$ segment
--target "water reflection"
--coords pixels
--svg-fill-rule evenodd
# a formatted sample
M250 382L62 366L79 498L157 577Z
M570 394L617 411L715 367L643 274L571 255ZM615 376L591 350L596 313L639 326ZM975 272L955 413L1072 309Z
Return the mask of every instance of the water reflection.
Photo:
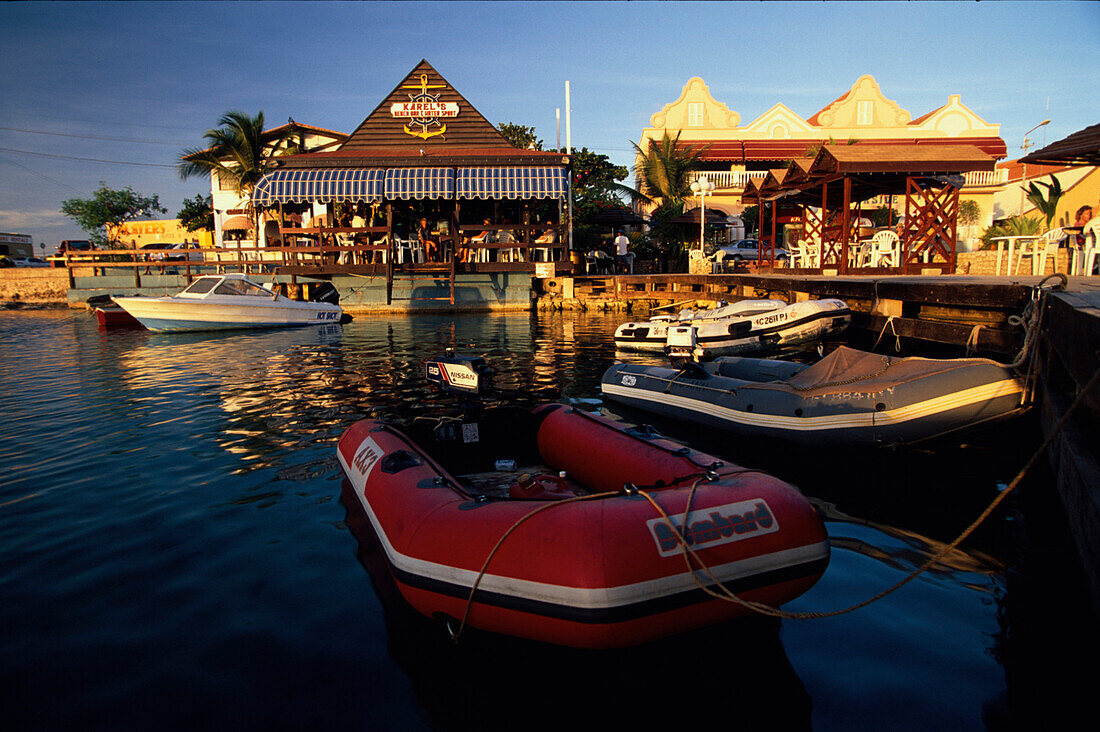
M562 648L468 630L456 646L440 625L421 616L404 601L388 569L382 549L350 485L345 480L340 498L347 511L347 524L359 543L358 558L369 574L384 611L389 653L411 680L418 700L434 728L493 730L536 729L649 729L678 726L701 716L718 726L726 726L732 717L746 729L811 729L812 704L803 684L792 667L779 638L779 622L762 617L745 618L708 629L629 649L597 652Z
M229 718L351 722L382 720L405 729L423 715L436 728L537 725L531 710L558 724L645 724L752 722L818 728L979 727L982 702L1006 691L1006 675L1018 695L1036 687L1031 658L1052 678L1071 679L1056 653L1090 647L1085 622L1065 623L1065 582L1048 581L1064 563L1040 552L1026 583L1004 568L1014 549L1000 513L919 581L858 613L824 621L743 621L640 649L604 655L550 649L472 634L456 649L418 616L393 609L385 572L374 571L377 598L351 553L358 547L363 565L376 571L381 557L346 532L335 443L346 426L367 415L403 419L446 414L458 404L427 389L422 362L449 349L487 356L502 387L600 407L599 376L614 359L661 363L660 357L616 353L611 336L622 317L614 314L363 317L341 327L210 334L154 334L140 330L99 330L94 318L80 312L0 314L0 594L0 703L19 720L47 718L83 727L95 716L153 726L159 704L185 702L194 726ZM789 609L826 611L850 606L892 585L958 535L1015 472L1036 445L1032 424L929 449L849 453L791 450L662 422L662 432L719 457L777 474L820 503L834 545L833 560L823 579ZM308 700L281 693L297 677L314 679ZM896 718L901 707L914 716L910 725ZM132 711L138 693L150 711Z

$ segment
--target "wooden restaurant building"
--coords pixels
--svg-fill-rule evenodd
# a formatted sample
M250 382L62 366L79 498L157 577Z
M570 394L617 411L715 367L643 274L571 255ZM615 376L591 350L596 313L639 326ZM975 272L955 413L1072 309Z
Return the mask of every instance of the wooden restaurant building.
M363 305L392 305L397 301L432 301L471 306L529 306L532 276L551 276L569 268L563 212L569 196L570 158L563 153L515 148L426 61L422 60L345 140L332 150L279 157L278 167L256 184L251 199L266 220L263 263L283 276L331 279L341 291L354 291Z
M967 144L935 145L859 142L850 144L823 145L815 156L795 158L786 167L771 170L762 178L751 179L745 189L745 200L760 204L760 261L774 261L775 250L783 245L782 223L796 223L797 237L788 243L792 267L811 273L834 274L863 273L902 274L954 273L957 261L957 241L960 192L966 173L994 170L995 159L977 146ZM883 197L900 200L903 215L897 228L873 233L862 230L862 204Z

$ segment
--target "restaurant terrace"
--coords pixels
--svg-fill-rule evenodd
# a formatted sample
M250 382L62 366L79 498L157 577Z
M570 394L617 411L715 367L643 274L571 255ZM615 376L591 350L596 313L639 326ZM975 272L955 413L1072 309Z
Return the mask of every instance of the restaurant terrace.
M445 299L454 304L456 286L466 274L500 273L533 274L537 265L548 277L572 267L566 256L563 210L569 197L570 158L563 153L515 148L426 61L422 60L343 143L333 150L281 157L277 168L256 184L251 201L265 221L263 242L253 254L257 263L274 267L277 274L318 278L340 275L385 277L387 305L395 299L394 279L428 275L444 281L444 286L408 299Z
M954 272L956 265L957 225L960 189L966 172L993 170L995 161L989 154L972 145L950 145L855 143L822 146L814 157L793 159L787 167L769 171L765 177L752 180L745 191L746 201L760 204L760 260L773 262L782 237L780 223L800 224L798 239L787 244L793 269L841 274L857 271L898 274L911 273ZM904 196L903 216L897 229L864 233L862 204L874 198Z

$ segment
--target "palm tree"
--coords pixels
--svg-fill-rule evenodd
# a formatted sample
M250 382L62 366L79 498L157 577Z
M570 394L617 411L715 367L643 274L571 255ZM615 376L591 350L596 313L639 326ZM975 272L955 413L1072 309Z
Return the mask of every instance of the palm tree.
M1063 195L1063 191L1059 179L1051 174L1051 183L1031 182L1027 190L1026 198L1045 216L1047 229L1051 227L1056 213L1058 204ZM1039 189L1040 185L1046 187L1046 195Z
M256 183L273 168L273 158L280 154L280 148L293 131L288 127L284 133L273 139L265 139L264 114L262 110L253 117L239 111L227 111L219 120L220 128L208 130L203 136L208 145L206 149L186 149L181 153L178 168L181 179L193 177L216 175L221 183L228 183L242 199L248 199L246 206L254 214L258 244L260 228L259 223L259 211L252 205L251 196Z
M671 139L666 131L660 140L651 140L645 149L631 141L636 152L635 173L639 189L631 191L635 197L647 203L665 203L682 204L685 199L691 196L689 173L697 167L702 154L708 146L685 148L679 146L680 133Z
M680 132L672 139L666 130L660 140L650 140L646 149L631 141L636 151L635 173L638 189L625 189L634 200L656 206L650 216L650 230L661 243L659 249L666 264L669 258L678 259L682 256L682 226L670 222L682 213L685 200L692 196L690 173L697 168L702 154L708 146L685 148L679 146Z

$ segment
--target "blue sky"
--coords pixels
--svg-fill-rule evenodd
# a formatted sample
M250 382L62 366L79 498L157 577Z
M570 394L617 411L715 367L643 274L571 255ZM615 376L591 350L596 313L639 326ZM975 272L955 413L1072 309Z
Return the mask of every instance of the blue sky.
M0 59L0 231L29 234L52 250L60 239L84 237L58 210L63 199L88 196L101 182L159 196L172 217L184 199L209 190L207 182L179 180L173 166L183 148L202 145L202 135L226 110L264 111L270 127L294 120L349 133L423 57L491 121L532 125L549 146L556 140L555 109L562 109L564 142L565 80L571 85L572 141L629 165L632 142L660 107L676 98L690 76L704 77L713 96L750 121L779 101L805 118L827 105L866 72L875 77L885 95L916 117L945 103L951 93L989 122L999 123L1011 157L1019 157L1023 133L1046 118L1053 121L1034 136L1042 145L1100 121L1100 3L1084 2L565 2L213 2L107 3L0 3Z

